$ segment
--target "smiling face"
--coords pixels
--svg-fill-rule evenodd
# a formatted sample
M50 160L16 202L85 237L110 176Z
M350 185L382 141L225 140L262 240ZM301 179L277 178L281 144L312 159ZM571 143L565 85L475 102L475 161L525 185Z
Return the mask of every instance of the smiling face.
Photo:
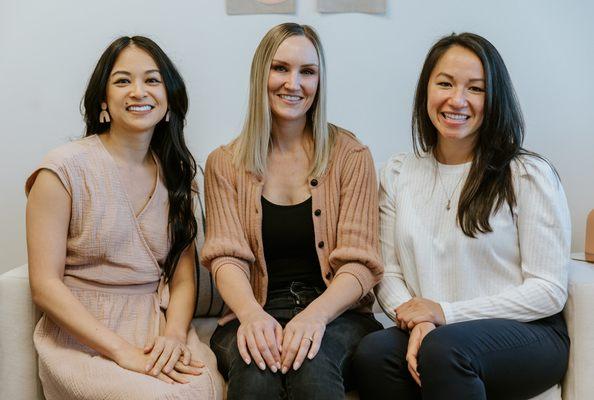
M145 51L131 44L122 51L115 62L109 77L106 93L106 100L111 120L111 129L142 133L148 132L152 133L156 124L164 118L168 106L166 90L158 67L152 57Z
M427 110L430 118L438 133L438 142L445 140L471 143L475 142L477 132L483 121L485 97L485 79L483 67L480 59L471 51L463 47L454 45L442 55L431 73L428 85Z
M306 119L307 113L314 101L317 91L319 80L319 61L316 49L310 40L303 36L291 36L282 42L278 48L272 60L268 81L268 99L273 118L278 122L287 122L302 121Z

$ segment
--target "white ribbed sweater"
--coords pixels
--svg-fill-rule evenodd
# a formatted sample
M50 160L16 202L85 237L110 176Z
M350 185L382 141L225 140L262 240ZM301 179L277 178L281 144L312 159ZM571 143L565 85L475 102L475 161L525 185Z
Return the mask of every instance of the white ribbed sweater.
M504 318L522 321L531 321L557 313L562 309L567 297L567 266L569 258L571 232L569 211L563 189L551 167L543 161L533 157L526 156L511 164L517 205L511 213L506 203L490 220L493 233L479 234L475 240L465 236L456 221L458 200L471 164L447 165L437 163L433 156L417 157L413 154L398 154L388 161L380 175L380 238L385 267L384 279L376 288L377 298L385 312L394 320L394 308L413 297L423 297L439 302L444 312L447 323L487 318ZM446 210L448 198L452 191L451 210ZM438 167L443 184L439 182Z

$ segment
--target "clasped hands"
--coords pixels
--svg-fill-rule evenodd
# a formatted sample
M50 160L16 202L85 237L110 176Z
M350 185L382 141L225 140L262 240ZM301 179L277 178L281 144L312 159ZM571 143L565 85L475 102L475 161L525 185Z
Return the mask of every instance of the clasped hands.
M158 336L143 349L131 346L120 352L114 361L122 367L133 371L150 375L163 381L171 384L176 383L189 383L187 375L199 375L202 373L201 368L205 366L203 363L192 359L192 355L190 350L186 344L185 339L171 336Z
M240 320L241 324L237 332L237 344L239 352L246 364L250 364L252 359L260 369L265 370L267 366L274 373L281 371L284 375L291 367L295 370L300 368L306 357L311 360L315 357L319 350L326 327L326 321L320 316L306 309L298 314L285 326L284 330L276 320L262 309L255 310Z
M441 307L438 303L424 298L416 297L398 306L395 310L396 316L395 324L402 330L410 330L406 359L408 364L408 369L411 375L417 384L421 387L421 379L417 369L418 365L417 356L423 340L427 334L436 328L436 326L445 324L445 316Z

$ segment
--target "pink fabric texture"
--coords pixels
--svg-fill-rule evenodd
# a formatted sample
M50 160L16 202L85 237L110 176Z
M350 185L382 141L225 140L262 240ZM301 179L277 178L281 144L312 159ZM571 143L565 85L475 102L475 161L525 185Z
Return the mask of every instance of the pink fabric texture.
M326 174L317 178L309 177L313 210L318 210L313 217L316 248L321 268L321 275L327 285L339 274L347 273L353 275L361 285L362 296L355 308L370 312L374 297L369 291L382 279L383 265L379 255L377 183L374 164L369 149L358 141L353 134L330 124L330 129L335 131L335 140ZM235 167L232 160L232 144L215 149L208 157L205 174L206 220L206 240L200 255L202 264L210 270L216 281L217 270L224 265L231 265L241 269L249 279L256 299L261 304L265 304L268 282L262 240L261 196L265 178ZM222 322L232 319L233 315L229 314Z
M143 347L165 328L165 311L168 301L168 288L161 282L161 267L169 248L167 230L168 208L168 194L159 171L151 199L136 216L122 184L116 163L103 145L98 136L94 135L62 146L50 152L27 180L26 189L27 194L41 169L48 169L56 174L70 195L72 202L64 280L75 296L99 321L137 347ZM202 375L190 378L189 384L168 384L150 376L124 369L79 342L44 315L37 325L34 334L34 343L39 356L39 372L46 399L193 399L222 399L223 381L217 370L215 357L208 347L200 342L193 328L188 331L188 345L191 349L193 358L203 361L207 365Z

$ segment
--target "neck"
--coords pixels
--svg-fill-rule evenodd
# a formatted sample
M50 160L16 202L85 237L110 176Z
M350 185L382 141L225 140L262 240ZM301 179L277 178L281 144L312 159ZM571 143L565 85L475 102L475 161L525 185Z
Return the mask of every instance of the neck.
M439 138L433 153L438 162L451 165L462 164L470 161L473 159L474 151L474 142L467 142L453 141Z
M127 133L112 127L109 132L100 136L106 147L115 159L126 164L142 164L150 160L151 156L149 150L153 131L140 134L133 134Z
M308 128L306 124L306 120L304 117L303 119L294 121L275 121L273 118L271 135L274 148L279 150L282 152L290 152L301 149L304 143L311 136Z

